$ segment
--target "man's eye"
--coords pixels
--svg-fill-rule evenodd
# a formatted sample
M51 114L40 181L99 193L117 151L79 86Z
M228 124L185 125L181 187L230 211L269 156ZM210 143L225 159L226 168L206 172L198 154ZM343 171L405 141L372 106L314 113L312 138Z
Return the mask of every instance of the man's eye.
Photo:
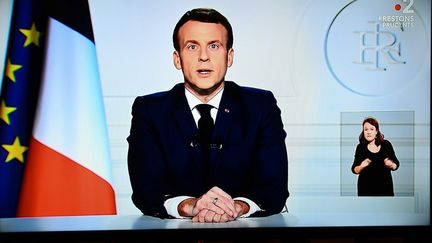
M197 49L198 48L197 45L193 44L191 44L187 46L188 51L189 50L193 50L192 51Z
M209 46L210 49L217 50L219 47L219 45L215 43L211 44Z

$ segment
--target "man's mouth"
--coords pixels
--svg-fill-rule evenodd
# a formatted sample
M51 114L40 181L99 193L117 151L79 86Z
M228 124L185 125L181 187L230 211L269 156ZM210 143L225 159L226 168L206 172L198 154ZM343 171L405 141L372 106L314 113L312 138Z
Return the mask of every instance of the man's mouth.
M209 75L212 71L213 70L207 69L198 69L197 72L201 75Z

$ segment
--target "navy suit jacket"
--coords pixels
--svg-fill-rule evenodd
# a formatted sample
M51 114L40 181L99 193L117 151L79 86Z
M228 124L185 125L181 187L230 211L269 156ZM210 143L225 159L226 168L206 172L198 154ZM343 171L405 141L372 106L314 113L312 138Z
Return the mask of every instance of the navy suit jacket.
M220 103L215 123L209 162L206 167L203 158L202 147L199 142L198 130L186 98L183 83L178 84L168 91L137 97L132 107L132 117L130 133L127 139L129 144L128 157L128 166L132 192L132 201L144 214L164 218L170 218L163 205L166 199L178 196L189 196L198 197L204 194L213 186L218 186L233 197L245 197L250 199L263 209L251 216L265 216L281 212L289 195L288 190L288 161L285 143L286 134L283 128L280 112L273 94L269 91L239 86L233 82L225 81L225 86Z

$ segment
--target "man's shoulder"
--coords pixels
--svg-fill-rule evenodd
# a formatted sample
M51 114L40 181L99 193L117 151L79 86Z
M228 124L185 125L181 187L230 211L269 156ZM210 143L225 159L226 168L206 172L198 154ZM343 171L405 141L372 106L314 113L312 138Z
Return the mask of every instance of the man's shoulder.
M182 100L181 95L185 93L182 84L176 84L172 89L139 96L137 96L133 102L132 109L133 111L140 112L146 111L152 114L160 114L168 112L178 105Z
M271 91L264 89L255 87L247 86L240 86L233 82L226 81L225 92L221 102L227 102L223 105L230 104L236 104L241 105L244 112L255 116L256 115L261 114L260 110L265 113L272 111L277 107L277 101L275 97Z
M182 88L182 84L176 84L172 89L143 95L139 96L136 97L136 101L152 103L156 102L156 103L160 102L164 102L176 95L180 94Z
M245 86L239 85L236 83L232 81L225 81L225 87L232 92L235 93L242 95L254 97L255 96L272 95L272 91L268 90L261 88L249 86Z

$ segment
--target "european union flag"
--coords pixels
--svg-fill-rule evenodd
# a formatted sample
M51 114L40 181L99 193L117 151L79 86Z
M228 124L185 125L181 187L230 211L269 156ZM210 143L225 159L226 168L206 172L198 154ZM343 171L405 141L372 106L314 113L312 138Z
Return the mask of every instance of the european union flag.
M44 47L44 35L46 27L47 18L45 1L41 0L14 0L8 45L6 56L5 71L3 77L1 94L0 99L0 217L15 217L16 213L20 190L22 176L25 165L26 153L31 135L33 122L37 101L43 63Z

